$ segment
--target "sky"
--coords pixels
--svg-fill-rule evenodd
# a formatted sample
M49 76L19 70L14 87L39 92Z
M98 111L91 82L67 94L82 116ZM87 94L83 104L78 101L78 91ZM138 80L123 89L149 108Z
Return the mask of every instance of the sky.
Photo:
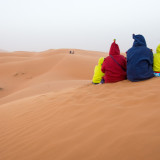
M158 44L160 44L160 0L0 0L0 49L11 51L42 51L50 49L71 48L98 51L108 52L113 39L116 39L116 41L119 45L121 52L126 52L133 44L132 34L141 34L145 37L148 47L153 49L155 51Z

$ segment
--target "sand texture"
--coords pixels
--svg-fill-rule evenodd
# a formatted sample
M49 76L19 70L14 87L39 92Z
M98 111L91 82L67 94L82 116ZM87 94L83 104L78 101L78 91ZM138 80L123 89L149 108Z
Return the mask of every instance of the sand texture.
M117 83L98 85L92 85L91 80L93 75L94 67L101 56L107 57L106 53L74 49L75 54L69 54L69 49L60 49L58 50L50 50L42 52L0 52L0 146L0 160L160 160L160 83L160 78L154 78L141 82L134 83L126 80Z

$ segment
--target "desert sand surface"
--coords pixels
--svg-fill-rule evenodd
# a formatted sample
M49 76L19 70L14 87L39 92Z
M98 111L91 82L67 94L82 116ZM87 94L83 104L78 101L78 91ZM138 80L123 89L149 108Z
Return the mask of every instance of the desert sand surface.
M75 54L69 54L69 49L62 49L56 50L52 49L42 52L0 52L0 149L0 160L160 160L160 155L159 151L160 145L160 84L160 78L153 78L149 80L134 83L126 80L117 83L98 85L92 85L91 80L93 75L94 67L97 63L99 58L103 56L106 57L107 53L74 49Z

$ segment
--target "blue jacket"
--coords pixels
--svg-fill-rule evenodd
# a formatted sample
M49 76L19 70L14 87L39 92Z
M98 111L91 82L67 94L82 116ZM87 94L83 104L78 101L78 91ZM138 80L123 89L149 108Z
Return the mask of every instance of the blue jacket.
M133 35L134 43L133 42L133 47L129 49L126 53L127 53L127 78L131 81L139 81L148 79L153 77L154 76L152 66L153 68L153 54L151 50L152 49L147 48L146 42L143 36L141 35Z

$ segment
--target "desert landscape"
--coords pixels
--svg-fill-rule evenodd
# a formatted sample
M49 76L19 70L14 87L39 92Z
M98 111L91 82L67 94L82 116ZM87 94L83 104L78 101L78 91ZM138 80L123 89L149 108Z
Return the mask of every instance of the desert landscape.
M0 51L0 160L160 160L160 155L159 151L160 145L160 79L155 77L146 81L136 82L131 82L127 80L115 83L95 85L91 84L94 68L100 57L106 57L107 53L102 52L73 49L75 54L69 54L70 49L53 49L41 52L23 52L25 51L10 52Z

